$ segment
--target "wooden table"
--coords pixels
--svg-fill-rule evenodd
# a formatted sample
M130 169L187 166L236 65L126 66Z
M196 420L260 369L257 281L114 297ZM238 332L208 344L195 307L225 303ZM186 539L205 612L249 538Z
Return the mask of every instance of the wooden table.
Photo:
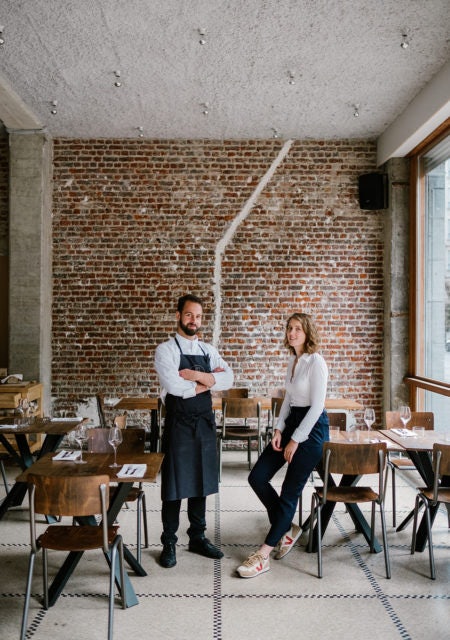
M37 454L39 458L49 452L54 452L62 441L65 435L76 427L80 422L82 418L58 419L45 420L41 418L35 418L31 420L29 425L17 427L10 426L12 418L0 418L0 441L23 471L30 467L34 461L30 445L30 436L35 434L42 437L41 449ZM26 484L16 481L0 505L0 521L10 507L22 504L26 491ZM15 439L15 448L11 442L11 438Z
M381 441L386 442L387 448L391 448L398 450L397 445L389 445L389 440L376 431L361 431L358 437L355 432L339 431L332 439L333 442L352 443L356 444L366 441ZM370 546L371 532L370 524L366 519L363 514L358 505L354 503L350 503L345 505L348 512L353 521L356 530L362 534ZM323 506L322 513L322 537L323 537L334 510L336 503L328 502ZM359 482L361 475L343 475L338 486L354 486ZM321 461L316 469L323 481L324 478L324 468ZM377 553L381 552L382 548L378 540L375 537L374 544L374 551ZM317 524L316 526L313 539L313 551L317 551ZM309 527L310 518L307 518L303 524L304 531ZM330 474L329 481L329 486L336 486L333 478Z
M120 478L116 477L116 470L109 466L114 460L113 454L97 454L89 453L82 455L87 464L79 464L73 461L53 461L53 453L47 453L17 477L17 482L25 485L29 473L54 476L75 475L91 475L104 474L110 476L110 482L118 484L111 491L110 502L108 510L108 524L113 526L125 502L130 489L134 482L156 482L163 458L163 453L126 453L120 454L120 445L117 454L117 464L146 464L147 468L144 476L137 478L132 476ZM49 606L55 603L82 556L84 552L70 552L55 577L49 589ZM147 576L146 571L124 543L124 558L136 574L140 576ZM138 604L136 594L126 572L124 586L126 605L128 607ZM90 524L98 526L93 515L91 519L83 520L83 524ZM121 589L119 568L115 580Z
M430 430L426 430L423 437L418 437L410 436L404 437L397 434L391 429L389 430L381 430L379 433L389 439L398 447L403 451L405 451L413 463L424 482L424 486L432 486L434 481L433 464L432 457L433 445L436 443L448 444L445 439L445 434ZM424 551L428 539L427 530L424 514L422 518L418 529L416 541L416 551ZM414 510L412 510L397 528L396 531L402 531L412 519L414 514ZM438 510L438 506L430 508L430 516L432 525ZM450 477L445 477L443 480L443 486L449 486L450 482ZM448 504L446 509L449 510Z

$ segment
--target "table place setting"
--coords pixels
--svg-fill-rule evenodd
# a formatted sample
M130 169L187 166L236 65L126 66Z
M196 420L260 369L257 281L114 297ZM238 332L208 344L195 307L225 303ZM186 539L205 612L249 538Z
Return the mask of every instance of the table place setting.
M416 437L415 433L409 429L405 428L394 428L390 430L396 434L402 437Z
M145 475L147 468L147 464L125 464L122 468L117 474L117 477L121 478L132 477L138 477L136 478L142 477Z
M54 456L52 458L53 461L74 461L79 459L80 457L80 451L78 450L61 450Z

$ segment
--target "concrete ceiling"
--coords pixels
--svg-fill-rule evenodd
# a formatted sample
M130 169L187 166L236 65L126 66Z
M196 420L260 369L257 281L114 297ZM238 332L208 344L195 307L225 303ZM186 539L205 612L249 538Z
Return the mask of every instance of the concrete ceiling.
M3 43L0 47L0 118L8 129L43 128L56 137L106 138L185 138L189 139L306 138L379 137L450 58L450 0L202 0L2 0L0 10ZM410 46L401 48L403 33ZM353 115L358 104L359 118Z

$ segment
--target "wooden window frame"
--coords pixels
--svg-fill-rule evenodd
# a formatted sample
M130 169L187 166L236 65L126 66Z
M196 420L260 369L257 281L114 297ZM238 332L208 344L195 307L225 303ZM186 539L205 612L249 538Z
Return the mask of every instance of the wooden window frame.
M409 302L409 374L403 379L410 388L410 403L413 410L422 410L424 405L425 391L429 391L450 397L450 385L443 381L431 379L417 373L423 370L422 363L423 354L418 348L424 320L424 302L422 297L424 290L424 272L420 262L423 252L425 198L424 177L420 170L420 160L423 154L430 150L450 134L450 118L448 118L438 128L411 151L408 155L411 161L410 168L410 217L409 278L410 283ZM417 317L417 309L419 309L419 321Z

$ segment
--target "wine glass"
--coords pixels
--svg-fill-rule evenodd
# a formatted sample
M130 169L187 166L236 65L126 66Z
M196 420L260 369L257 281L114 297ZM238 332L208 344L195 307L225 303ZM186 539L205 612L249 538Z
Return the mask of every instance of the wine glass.
M405 429L407 424L411 419L411 412L409 406L405 405L404 405L400 407L399 415Z
M109 431L108 443L113 447L114 451L114 463L108 466L115 468L120 467L116 460L117 452L117 448L122 441L122 432L121 428L114 424Z
M364 422L366 423L368 431L370 431L372 426L375 421L375 412L373 408L366 408L364 414Z
M80 423L73 432L74 439L78 444L80 448L80 457L74 461L77 463L82 464L86 463L86 460L83 459L83 448L84 444L87 440L87 432L85 423Z

